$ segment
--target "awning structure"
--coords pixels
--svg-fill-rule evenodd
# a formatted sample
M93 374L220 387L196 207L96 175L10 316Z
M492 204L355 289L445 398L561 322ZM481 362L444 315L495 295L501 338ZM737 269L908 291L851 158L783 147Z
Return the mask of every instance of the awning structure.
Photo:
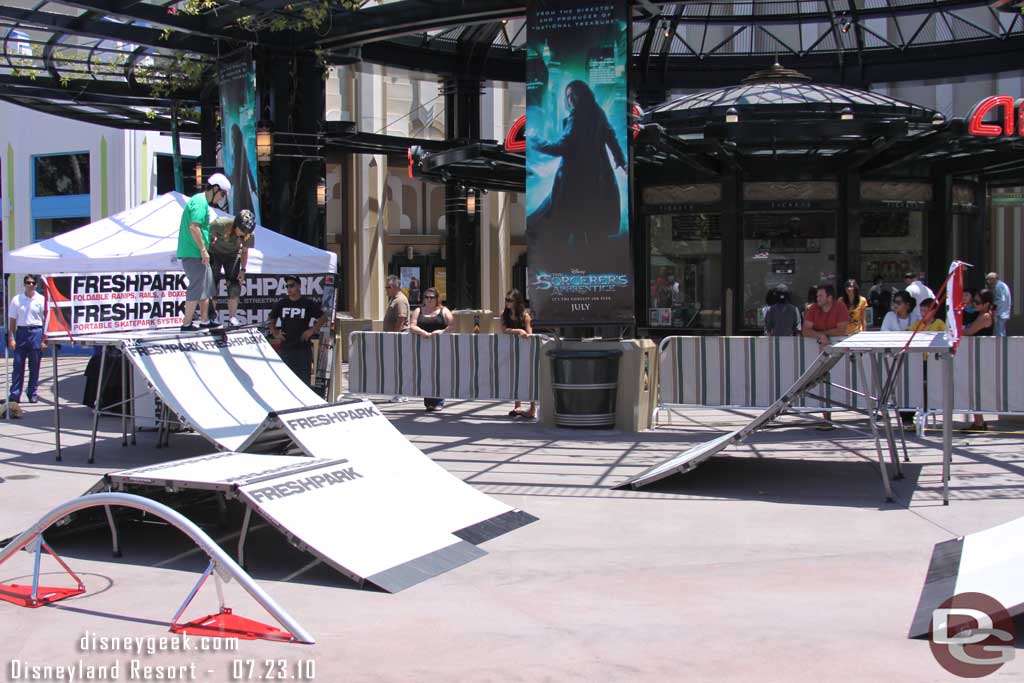
M176 256L181 216L188 197L176 192L169 192L150 201L54 237L19 248L9 253L4 264L9 272L54 275L62 273L76 273L180 271L182 266ZM337 268L337 254L314 247L258 225L255 232L255 245L250 249L247 265L248 272L255 274L334 273ZM225 212L211 208L213 217L227 217Z

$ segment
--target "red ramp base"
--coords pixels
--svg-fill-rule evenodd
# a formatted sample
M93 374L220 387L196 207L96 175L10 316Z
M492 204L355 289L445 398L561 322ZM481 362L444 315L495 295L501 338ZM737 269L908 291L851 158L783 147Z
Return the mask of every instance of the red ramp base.
M73 588L41 586L37 586L37 598L34 602L31 597L32 591L32 585L8 584L0 584L0 600L28 608L35 608L84 593L85 589Z
M183 624L172 624L170 631L174 633L182 633L197 636L235 638L249 640L261 639L275 641L294 642L295 638L289 633L272 626L233 614L230 608L224 608L221 613L205 616Z

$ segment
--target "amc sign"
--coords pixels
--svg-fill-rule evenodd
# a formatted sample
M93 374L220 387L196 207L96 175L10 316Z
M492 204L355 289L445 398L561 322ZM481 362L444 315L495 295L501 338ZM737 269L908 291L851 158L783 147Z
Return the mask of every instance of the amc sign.
M1007 95L989 96L978 103L970 110L967 118L968 128L968 134L975 136L992 137L1011 136L1016 135L1024 137L1024 99L1015 101L1013 97Z

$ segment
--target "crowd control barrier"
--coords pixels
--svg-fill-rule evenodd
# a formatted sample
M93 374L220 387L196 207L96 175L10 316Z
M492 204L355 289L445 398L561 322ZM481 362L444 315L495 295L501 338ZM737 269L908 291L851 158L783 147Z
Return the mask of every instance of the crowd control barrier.
M507 401L537 401L539 396L541 347L545 338L539 335L521 336L510 334L442 334L425 338L412 333L370 332L352 332L350 337L348 390L351 394Z
M954 388L953 413L978 413L1008 415L1015 414L1024 414L1024 364L1021 360L1024 349L1024 337L968 337L962 339L954 357ZM920 408L927 418L941 413L942 386L936 382L928 382L926 403Z
M784 394L818 357L821 348L814 339L799 337L747 337L674 336L663 339L659 346L659 404L656 412L674 406L728 407L735 408L766 408ZM924 354L915 354L908 358L897 382L895 397L897 407L916 409L924 404ZM831 371L831 382L863 392L854 356L846 356ZM827 385L823 387L824 396L863 409L864 397L846 392L836 393ZM802 397L793 405L809 409L825 409L827 403L808 397Z

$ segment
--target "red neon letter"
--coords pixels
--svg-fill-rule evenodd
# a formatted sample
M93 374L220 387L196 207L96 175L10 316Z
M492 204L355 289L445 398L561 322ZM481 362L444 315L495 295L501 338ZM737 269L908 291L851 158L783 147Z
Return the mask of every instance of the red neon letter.
M975 105L968 114L968 131L970 135L990 137L997 137L1001 135L1014 135L1014 101L1012 97L1004 95L989 96ZM984 123L984 119L988 112L998 107L1002 107L1002 125Z
M509 152L520 152L526 150L525 130L526 116L522 115L512 125L507 134L504 144L505 150Z

